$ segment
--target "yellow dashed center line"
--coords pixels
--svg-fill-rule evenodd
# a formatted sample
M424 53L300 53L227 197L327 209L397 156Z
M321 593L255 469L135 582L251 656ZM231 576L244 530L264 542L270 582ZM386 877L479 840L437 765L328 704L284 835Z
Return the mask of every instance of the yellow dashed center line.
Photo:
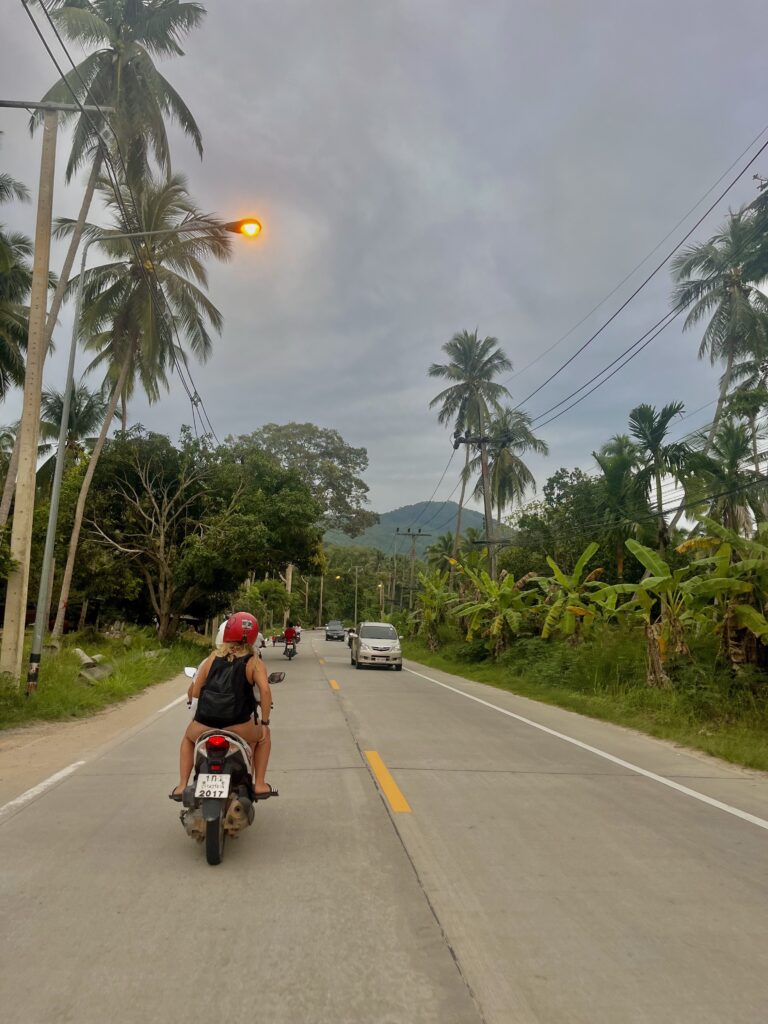
M411 808L377 751L365 751L365 756L373 773L393 812L398 813L411 813Z
M339 690L341 688L340 687L338 683L335 679L329 679L328 681L331 688L335 690Z
M326 663L324 658L320 658L319 661L321 665Z

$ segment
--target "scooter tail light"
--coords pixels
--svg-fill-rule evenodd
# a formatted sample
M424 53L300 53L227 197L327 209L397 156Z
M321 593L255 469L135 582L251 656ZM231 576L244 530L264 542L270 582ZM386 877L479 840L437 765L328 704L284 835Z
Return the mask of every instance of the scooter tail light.
M230 743L226 737L219 735L213 735L206 740L206 750L208 754L220 757L228 751Z

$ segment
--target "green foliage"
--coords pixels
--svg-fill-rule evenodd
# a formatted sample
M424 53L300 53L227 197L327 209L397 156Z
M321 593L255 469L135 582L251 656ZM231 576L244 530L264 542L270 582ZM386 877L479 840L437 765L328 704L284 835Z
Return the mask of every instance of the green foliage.
M98 467L87 515L88 537L121 566L130 566L140 582L148 614L157 616L163 640L175 634L182 613L208 617L231 605L241 582L252 573L259 577L281 571L290 560L298 567L309 566L317 553L320 511L305 485L293 474L285 471L253 444L242 440L213 448L185 433L177 446L166 437L136 428L109 441ZM273 594L266 607L277 610ZM282 583L269 581L284 595Z
M113 703L125 700L147 687L174 677L187 665L198 663L205 648L195 641L185 637L162 649L153 657L146 657L146 651L158 649L157 637L154 630L130 629L125 639L109 640L94 631L66 635L60 654L44 656L41 665L38 691L31 697L27 697L24 688L0 679L0 729L16 726L35 720L71 719L91 714ZM72 649L77 646L83 647L90 654L102 653L115 670L113 674L94 684L79 677L80 662Z
M573 637L590 627L603 608L602 604L593 600L594 593L605 587L598 579L603 570L598 568L587 575L586 568L599 549L599 545L593 541L584 550L578 558L571 573L564 573L554 560L548 557L547 561L552 571L552 577L538 577L537 581L544 594L545 617L541 633L543 640L558 635L562 637Z
M307 486L323 511L325 528L340 530L351 536L357 535L377 521L377 516L366 509L368 488L360 475L368 468L368 456L365 448L355 448L348 444L336 430L319 427L311 423L291 423L281 425L269 423L254 432L248 437L239 439L261 447L266 454L286 470L296 473Z
M417 606L415 614L416 634L424 640L429 648L433 650L438 646L441 629L447 621L450 605L455 602L455 596L448 587L448 574L435 569L428 573L419 573L419 581L421 588L417 601Z
M497 657L506 649L513 638L521 633L527 613L537 599L535 593L524 589L529 577L524 577L518 581L508 573L500 580L492 580L485 570L475 572L465 566L459 566L458 570L470 583L475 596L470 600L459 603L455 610L455 615L467 619L467 641L471 642L477 631L485 638L489 649Z

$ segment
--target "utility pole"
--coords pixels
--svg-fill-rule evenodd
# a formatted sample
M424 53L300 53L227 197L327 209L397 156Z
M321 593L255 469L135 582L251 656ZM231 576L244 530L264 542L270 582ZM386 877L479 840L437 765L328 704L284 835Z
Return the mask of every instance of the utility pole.
M485 540L488 546L489 577L494 581L496 577L496 566L495 551L497 542L493 535L493 520L489 480L488 455L487 446L489 442L502 442L506 439L502 437L494 438L484 434L481 421L480 433L476 435L462 434L460 430L454 431L453 442L454 451L462 444L473 445L480 447L483 487L485 534Z
M30 305L22 417L20 424L20 452L10 550L11 557L17 565L8 577L0 665L0 671L11 674L17 682L21 675L34 509L45 328L46 319L53 193L58 116L56 110L45 110Z
M360 569L365 567L357 565L353 567L355 573L354 594L354 625L357 626L358 622L358 574Z
M405 530L396 529L396 535L405 536L409 537L411 541L410 560L409 608L412 611L413 605L414 578L416 555L416 542L417 538L424 538L431 537L432 533L424 533L420 528L414 532L410 527Z
M391 602L390 609L391 613L394 613L396 598L397 572L397 531L394 538L393 565L393 569L391 591Z
M19 428L19 454L10 553L17 565L8 578L0 659L0 672L9 673L16 681L20 680L22 663L28 589L37 464L42 375L45 356L45 341L56 145L59 112L115 113L113 108L81 107L75 104L0 100L0 107L42 111L44 116L40 179L36 219L35 242L31 291L22 415Z

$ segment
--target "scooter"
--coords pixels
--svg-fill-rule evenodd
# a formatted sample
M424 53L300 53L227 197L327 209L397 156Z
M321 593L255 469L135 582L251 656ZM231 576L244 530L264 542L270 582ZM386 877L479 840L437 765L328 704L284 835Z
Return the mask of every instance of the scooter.
M286 642L284 650L283 655L288 657L289 661L296 656L296 642L293 640Z
M183 790L180 820L188 835L205 845L207 863L217 865L222 861L225 838L235 838L254 820L256 795L253 789L251 747L238 734L224 729L211 729L200 736L195 744L192 782ZM270 686L280 682L286 677L281 671L269 675ZM194 675L195 669L185 669L185 673Z

